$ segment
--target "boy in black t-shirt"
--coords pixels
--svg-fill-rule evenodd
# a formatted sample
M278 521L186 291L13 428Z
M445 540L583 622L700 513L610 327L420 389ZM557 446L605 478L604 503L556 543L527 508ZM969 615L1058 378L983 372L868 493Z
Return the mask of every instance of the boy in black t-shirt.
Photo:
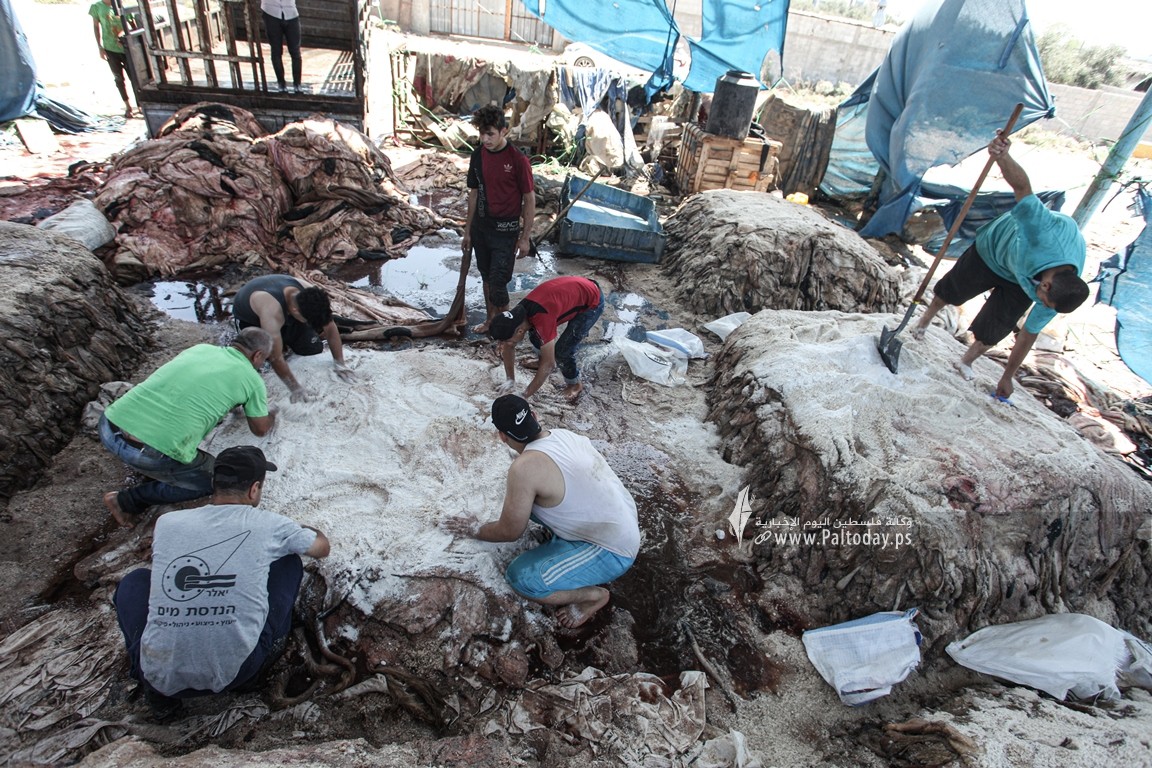
M508 128L503 109L491 104L480 109L472 116L472 123L480 133L481 145L472 154L467 177L468 205L462 249L465 254L474 249L477 266L482 278L486 307L486 321L472 329L478 333L486 333L492 318L509 307L507 285L512 277L515 258L529 256L531 246L530 235L535 212L535 195L530 163L527 158L507 141Z

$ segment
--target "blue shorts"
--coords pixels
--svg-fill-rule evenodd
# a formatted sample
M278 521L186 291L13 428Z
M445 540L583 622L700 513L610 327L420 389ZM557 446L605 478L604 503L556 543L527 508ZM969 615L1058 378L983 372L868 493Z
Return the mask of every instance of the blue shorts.
M576 542L553 537L551 541L521 554L510 563L505 578L516 592L529 599L546 597L557 591L568 590L607 583L624 574L634 562L634 558L626 558L589 542Z

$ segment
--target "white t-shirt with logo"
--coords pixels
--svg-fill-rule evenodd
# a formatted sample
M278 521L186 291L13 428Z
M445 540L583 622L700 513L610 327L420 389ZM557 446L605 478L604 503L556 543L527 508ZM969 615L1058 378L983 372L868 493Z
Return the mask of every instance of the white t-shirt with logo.
M304 554L316 539L316 533L279 514L244 505L211 505L199 508L169 512L158 519L154 533L151 586L146 627L141 639L140 664L144 678L159 692L168 696L186 689L219 692L235 679L237 672L257 644L268 613L267 583L270 564L287 554Z

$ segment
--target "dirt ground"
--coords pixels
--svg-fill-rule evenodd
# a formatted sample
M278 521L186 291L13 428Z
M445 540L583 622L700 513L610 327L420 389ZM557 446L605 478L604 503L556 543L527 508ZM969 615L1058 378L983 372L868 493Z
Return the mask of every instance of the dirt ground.
M667 469L640 506L645 532L661 556L637 568L620 587L610 618L564 644L568 671L595 660L662 675L712 660L735 691L716 684L707 693L708 720L702 738L746 744L751 755L697 765L1058 765L1149 764L1152 697L1138 692L1116 708L1070 707L1026 689L993 682L938 658L930 660L891 696L865 708L845 708L809 665L798 636L805 620L780 606L739 635L725 617L746 606L758 580L754 565L730 560L718 536L742 482L741 470L716 460L697 464L700 452L717 452L713 444L676 447L678 419L703 422L709 368L705 362L690 366L687 386L666 389L635 380L619 357L597 352L589 360L589 393L575 409L547 397L540 407L544 419L580 432L668 451ZM674 765L634 760L546 730L518 737L423 722L393 694L321 699L272 715L257 696L226 696L192 701L179 723L156 724L135 691L121 657L112 676L106 701L92 716L110 725L68 753L69 760L107 743L84 760L84 765L339 765ZM111 584L86 578L104 556L127 550L146 551L147 539L115 528L100 502L102 494L125 483L124 468L90 434L78 433L35 486L14 496L0 511L9 533L0 548L0 637L54 611L75 613L105 649L121 650L110 608ZM648 322L697 330L703 320L680 306L659 267L564 259L561 272L593 275L619 298L642 297ZM1132 376L1114 354L1107 308L1091 308L1069 325L1070 354L1081 367L1129 397L1148 393L1148 385ZM140 126L130 122L125 131L62 141L61 153L31 158L8 148L0 156L7 172L25 178L60 175L75 159L96 160L136 139ZM155 311L156 345L136 380L193 343L217 341L223 326L180 321ZM1139 229L1116 202L1088 231L1093 258L1100 260L1130 242ZM675 636L680 616L695 611L713 631L696 654ZM419 341L416 348L447 349L469 360L491 360L483 340L445 341ZM621 622L633 624L639 650L633 660L612 643ZM633 323L631 306L620 302L604 315L608 323ZM719 349L716 338L701 332L710 353ZM397 151L392 163L399 166L415 155ZM372 345L357 345L364 354L389 354ZM131 292L145 308L150 302L143 289ZM939 724L935 730L916 723L923 717ZM0 758L14 758L4 746Z

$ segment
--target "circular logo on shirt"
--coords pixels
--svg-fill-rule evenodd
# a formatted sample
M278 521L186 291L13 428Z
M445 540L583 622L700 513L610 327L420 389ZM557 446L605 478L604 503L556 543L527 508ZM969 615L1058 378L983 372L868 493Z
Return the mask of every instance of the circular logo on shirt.
M211 571L206 562L200 558L192 555L184 555L173 560L164 571L162 582L163 591L171 599L177 601L191 600L199 595L207 585L204 578L211 576Z

